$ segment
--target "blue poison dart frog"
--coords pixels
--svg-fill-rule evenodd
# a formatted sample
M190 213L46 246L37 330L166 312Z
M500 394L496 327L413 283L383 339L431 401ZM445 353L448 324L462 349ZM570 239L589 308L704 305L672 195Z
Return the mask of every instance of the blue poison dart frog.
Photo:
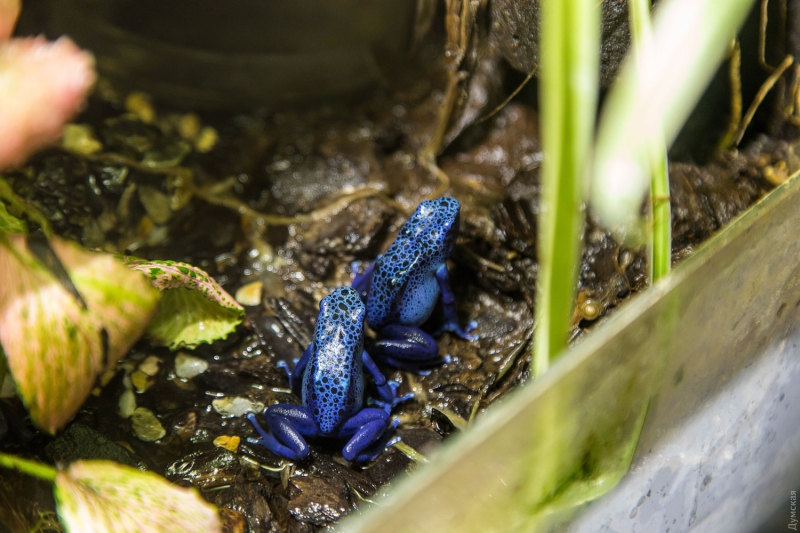
M444 322L439 331L449 331L464 339L474 340L478 337L468 333L477 326L472 321L465 332L459 325L446 262L452 251L458 235L460 204L454 197L444 197L422 202L410 219L401 229L396 239L386 252L377 258L362 275L356 277L352 284L366 304L366 319L369 326L379 335L370 352L375 359L401 369L420 370L448 360L438 356L438 347L433 337L419 328L431 315L441 295L443 306Z
M363 327L365 307L356 290L347 287L337 289L321 301L319 315L312 342L296 365L290 377L290 387L302 399L302 405L278 404L269 407L264 411L269 433L259 425L252 413L247 416L262 438L254 442L285 458L297 461L305 459L311 451L304 437L319 437L337 439L349 439L341 452L345 459L352 462L365 462L375 459L391 442L390 437L398 421L390 422L390 408L407 397L396 398L397 384L385 378L363 347ZM381 401L374 402L381 407L364 407L364 368L372 375Z

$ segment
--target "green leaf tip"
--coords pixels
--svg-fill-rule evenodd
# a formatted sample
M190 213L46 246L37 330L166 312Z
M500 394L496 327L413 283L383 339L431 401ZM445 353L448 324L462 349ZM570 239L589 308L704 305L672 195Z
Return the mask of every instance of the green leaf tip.
M245 314L244 308L219 285L214 279L201 269L185 263L159 260L150 261L126 256L124 260L129 267L147 274L152 284L163 292L160 308L148 331L154 341L175 350L182 348L193 348L202 343L210 343L228 336L240 324Z

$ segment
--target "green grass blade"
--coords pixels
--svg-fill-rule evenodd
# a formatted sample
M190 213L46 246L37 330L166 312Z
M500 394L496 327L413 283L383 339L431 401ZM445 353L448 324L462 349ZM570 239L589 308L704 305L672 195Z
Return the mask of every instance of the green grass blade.
M653 283L668 273L671 266L671 211L669 199L669 180L667 158L667 148L663 142L659 145L654 144L650 148L650 226L648 256L649 280ZM652 29L650 17L651 0L629 0L629 16L632 39L635 50L643 46L653 47Z
M540 273L537 306L537 321L533 359L534 375L539 376L547 370L550 360L565 347L576 287L580 254L580 241L584 226L582 203L588 168L597 101L600 41L599 36L600 20L599 3L595 0L542 0L542 9L540 101L544 157L539 238Z
M656 8L652 46L642 46L636 63L627 61L605 104L598 131L591 196L591 204L601 223L629 243L644 241L645 234L640 212L649 184L652 148L671 144L723 58L731 39L743 22L754 0L662 0Z

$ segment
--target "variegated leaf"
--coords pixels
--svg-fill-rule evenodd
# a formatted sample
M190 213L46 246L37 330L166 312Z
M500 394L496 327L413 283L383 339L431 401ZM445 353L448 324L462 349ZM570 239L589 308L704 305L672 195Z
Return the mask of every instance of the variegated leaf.
M199 532L218 533L222 531L220 521L216 507L202 499L196 490L177 487L158 475L108 461L78 461L56 475L55 490L59 517L69 533L136 533Z
M0 338L19 394L27 406L33 421L44 430L53 433L69 421L89 394L99 374L114 365L142 333L153 315L158 296L143 276L135 275L113 256L86 251L75 245L55 238L49 243L69 274L85 305L69 292L56 277L32 256L23 237L17 236L0 243L0 332Z
M147 274L152 284L160 290L179 288L184 288L197 291L205 297L223 307L236 311L243 316L245 310L220 285L203 270L186 263L171 261L154 260L150 261L127 256L124 260L129 267Z
M159 310L148 331L154 341L168 346L173 350L185 347L192 348L202 343L209 343L227 336L240 324L244 316L244 309L212 278L202 270L185 263L170 261L150 261L129 257L124 258L129 267L147 274L152 284L163 291Z

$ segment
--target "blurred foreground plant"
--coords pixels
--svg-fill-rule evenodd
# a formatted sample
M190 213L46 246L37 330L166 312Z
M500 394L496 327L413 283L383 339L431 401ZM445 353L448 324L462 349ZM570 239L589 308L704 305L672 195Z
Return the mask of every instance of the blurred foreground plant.
M81 50L69 39L63 38L50 43L42 37L32 38L8 39L18 16L20 4L18 0L0 0L0 118L0 170L20 165L35 151L54 142L59 138L63 125L82 107L86 93L95 81L94 60L90 54Z
M618 237L630 243L642 243L645 239L645 224L640 215L650 181L653 150L661 150L672 143L724 57L730 43L753 5L753 0L661 0L655 11L653 37L649 46L639 46L636 61L627 61L607 98L598 128L590 202L602 225L608 228Z
M49 482L53 483L58 515L68 533L111 533L124 532L133 533L200 532L219 533L222 529L216 507L202 499L195 489L177 487L154 473L145 472L109 461L93 460L79 461L62 470L9 455L0 454L0 466L13 469Z
M204 272L189 265L133 263L126 267L121 259L108 254L92 252L51 235L50 224L34 205L18 197L0 176L0 357L4 352L18 391L35 425L53 434L72 418L93 389L101 373L109 371L143 333L156 313L160 293L151 285L168 290L151 331L160 343L178 347L191 347L226 336L243 320L243 309ZM19 12L18 0L0 0L0 169L17 166L38 149L57 140L66 121L77 112L95 78L92 57L65 38L49 44L44 38L7 40ZM45 236L35 233L28 237L26 219L40 228Z
M533 359L533 375L540 376L547 370L551 359L565 348L576 287L581 251L581 239L584 229L583 202L585 185L590 162L590 150L599 86L600 32L600 9L596 0L583 0L568 2L560 0L542 0L540 106L542 117L542 144L544 153L538 248L540 266L536 310L537 323Z
M540 270L533 358L533 375L540 376L565 346L578 278L577 267L582 216L583 185L588 185L590 203L600 223L622 241L635 246L651 241L651 280L668 272L670 260L669 190L665 149L674 139L723 58L732 37L736 34L753 4L753 0L661 0L656 10L653 33L649 32L648 6L643 2L630 2L634 46L604 104L593 153L590 140L596 96L597 17L588 14L598 9L591 1L578 10L578 2L542 1L542 57L541 88L542 138L544 153L539 242ZM652 223L650 233L642 215L647 189L651 189Z

